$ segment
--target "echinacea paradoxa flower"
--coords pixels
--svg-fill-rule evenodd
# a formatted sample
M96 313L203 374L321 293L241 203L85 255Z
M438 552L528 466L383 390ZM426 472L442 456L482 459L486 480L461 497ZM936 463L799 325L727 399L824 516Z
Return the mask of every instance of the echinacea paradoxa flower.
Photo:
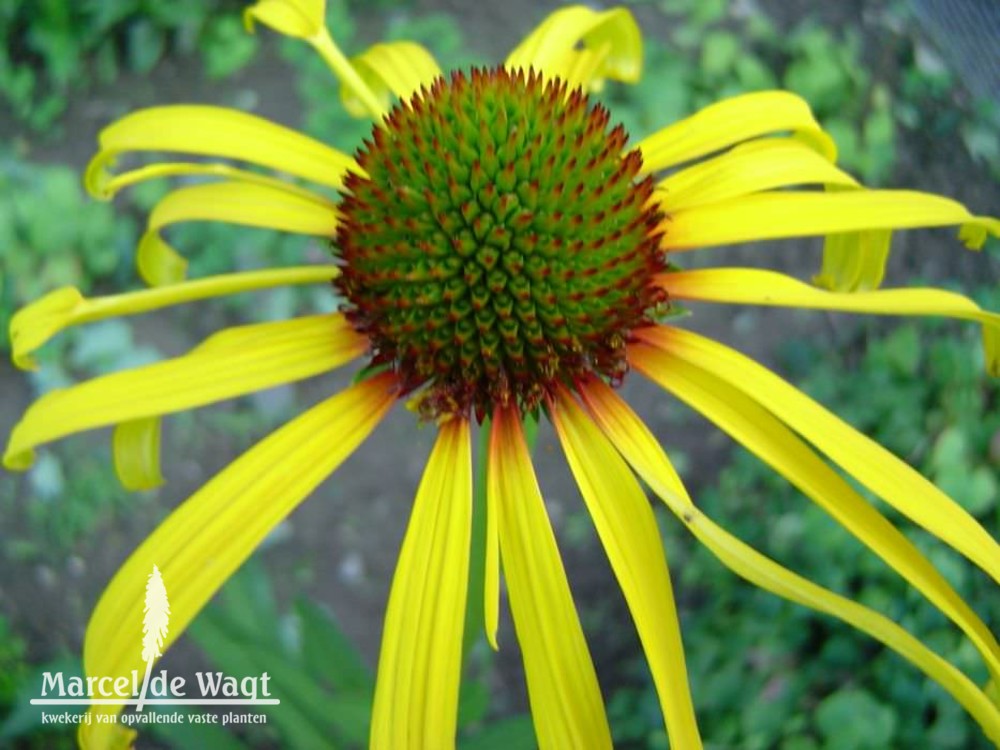
M113 425L116 467L128 487L158 483L158 430L165 415L329 371L361 357L368 365L356 382L272 433L218 474L167 518L128 559L101 597L87 631L84 657L87 674L118 676L141 667L138 627L126 615L141 607L145 576L155 563L172 586L168 649L203 606L266 536L367 437L394 404L404 398L438 431L402 545L385 618L369 742L376 748L443 748L453 745L470 563L473 429L488 430L484 602L486 636L496 646L500 574L503 570L539 745L545 748L610 747L611 737L598 684L532 465L522 425L530 415L551 420L629 606L658 692L672 748L701 747L666 558L640 478L726 566L759 587L843 620L893 649L953 695L993 742L1000 743L1000 708L981 687L887 617L798 576L726 532L693 504L661 446L613 387L626 377L646 377L708 417L820 505L939 609L973 643L997 685L1000 650L995 636L916 547L842 476L846 474L1000 582L1000 545L982 526L920 474L755 361L679 326L668 313L683 300L966 319L982 326L989 371L1000 375L1000 318L958 294L932 289L878 290L893 229L955 225L973 249L1000 232L1000 221L971 214L953 200L918 192L867 189L835 165L835 146L800 98L778 90L747 94L719 102L630 146L629 136L588 93L606 79L636 81L642 64L640 31L628 11L565 7L546 18L498 67L443 74L428 51L407 41L376 45L349 61L323 27L323 0L260 0L246 17L313 44L339 78L346 107L374 120L371 136L351 155L247 113L209 106L166 106L137 111L105 128L85 182L101 199L148 178L197 175L206 182L173 190L154 208L137 252L139 271L151 289L87 300L72 288L59 289L19 312L12 324L14 360L27 368L34 350L67 326L281 284L333 284L343 301L339 312L233 328L216 334L184 356L95 379L39 398L14 429L3 461L9 469L26 469L36 447L73 433ZM160 237L169 224L201 220L224 221L327 238L333 264L255 271L185 281L185 260ZM730 268L683 271L683 253L729 242L825 235L824 266L813 284L765 270ZM135 152L207 156L217 161L158 161L121 172L111 171L118 157ZM85 747L108 747L130 740L124 731L95 721L80 732ZM307 186L335 189L337 201ZM270 176L232 162L278 171Z

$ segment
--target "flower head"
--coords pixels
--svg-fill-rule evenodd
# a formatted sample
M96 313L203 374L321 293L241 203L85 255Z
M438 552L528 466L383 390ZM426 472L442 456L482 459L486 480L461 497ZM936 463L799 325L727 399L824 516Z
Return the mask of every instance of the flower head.
M140 601L147 570L157 564L172 583L169 646L262 539L366 438L396 401L405 398L438 423L438 437L416 496L387 608L371 727L373 747L446 747L454 744L465 606L469 587L472 502L471 435L477 421L487 437L484 630L496 648L502 567L540 747L610 747L601 694L532 465L522 423L530 412L551 420L636 623L673 747L698 748L700 743L666 558L640 478L724 564L756 585L853 625L895 650L951 693L995 742L1000 742L1000 709L987 693L889 618L794 574L728 533L696 507L656 439L612 387L632 372L646 377L703 413L818 503L937 607L974 645L995 681L1000 675L1000 648L994 635L912 543L837 472L832 463L1000 582L1000 545L970 515L903 462L751 359L672 323L664 314L683 299L905 315L945 315L981 324L990 372L1000 369L1000 318L957 294L930 289L878 290L893 229L957 224L966 243L977 248L1000 224L945 198L917 192L868 190L835 165L836 148L801 98L775 90L726 99L633 145L608 111L587 97L605 79L636 80L642 59L639 30L628 11L567 7L550 16L497 68L442 74L428 51L409 42L379 44L349 61L319 23L323 3L260 0L247 16L312 44L339 77L348 109L374 117L372 135L352 156L249 114L207 106L159 107L134 113L106 128L86 180L100 198L147 178L197 174L209 180L169 193L153 210L136 258L150 289L92 300L64 288L23 309L11 324L15 363L29 367L31 353L66 326L227 294L289 284L333 284L344 299L341 312L223 330L183 356L42 396L14 429L3 461L9 469L29 467L35 447L72 433L113 424L116 467L129 487L159 482L159 421L167 414L319 374L360 358L370 365L363 378L264 438L181 505L128 559L97 605L85 641L87 673L120 676L142 665L122 616ZM331 241L334 265L256 271L185 281L186 263L160 235L171 223L215 219L322 237ZM808 235L828 236L816 286L771 271L731 268L681 271L682 253L717 244ZM224 162L159 162L115 174L114 159L130 151L192 154L253 164L338 191L338 200L293 181ZM80 732L85 746L105 748L120 738L112 724L93 723Z
M535 410L555 387L592 372L617 381L626 371L625 342L632 329L652 322L650 315L667 295L651 281L667 267L659 247L661 213L652 202L653 179L636 180L643 162L637 150L622 156L627 139L623 127L610 128L607 110L590 104L585 94L530 71L500 68L443 78L394 108L357 154L363 174L348 174L336 240L342 265L336 284L346 298L345 315L371 341L375 363L388 363L406 392L426 386L420 407L431 416L466 416L472 406L480 420L498 405L514 404L523 412Z

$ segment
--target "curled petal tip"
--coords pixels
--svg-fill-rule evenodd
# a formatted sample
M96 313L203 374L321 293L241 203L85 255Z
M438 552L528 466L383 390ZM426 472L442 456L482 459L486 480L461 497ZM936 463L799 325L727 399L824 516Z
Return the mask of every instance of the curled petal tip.
M259 0L245 10L243 16L244 25L248 32L253 32L255 23L260 22L280 33L294 38L309 39L323 31L325 20L325 0Z
M86 169L83 182L88 195L98 200L107 201L113 197L114 193L109 186L111 175L108 169L113 158L103 152L97 154L89 163Z
M61 329L77 308L84 301L80 291L73 287L63 287L48 294L18 311L11 320L9 332L12 350L12 360L20 370L35 370L38 366L32 354Z
M970 222L961 226L959 232L959 238L967 248L974 250L980 250L983 246L989 236L1000 237L1000 221L989 218L981 218L974 223Z

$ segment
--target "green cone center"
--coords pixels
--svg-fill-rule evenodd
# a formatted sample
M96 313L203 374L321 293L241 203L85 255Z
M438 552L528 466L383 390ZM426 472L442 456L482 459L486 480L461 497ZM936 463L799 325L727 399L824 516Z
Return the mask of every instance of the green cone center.
M419 391L420 410L426 417L491 413L494 406L515 403L524 412L535 410L553 388L591 373L616 382L626 373L625 346L631 329L647 323L664 296L650 281L665 267L655 228L662 216L651 205L652 179L639 180L640 152L622 153L628 138L622 126L610 127L607 110L559 82L500 68L452 74L394 108L356 155L366 176L348 175L337 238L343 274L336 280L348 318L372 343L373 363L394 369L406 392Z

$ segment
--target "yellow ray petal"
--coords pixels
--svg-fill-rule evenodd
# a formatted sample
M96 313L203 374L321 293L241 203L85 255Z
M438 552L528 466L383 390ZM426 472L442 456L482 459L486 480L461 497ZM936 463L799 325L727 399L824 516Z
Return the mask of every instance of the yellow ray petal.
M966 511L910 466L874 441L858 432L822 406L758 363L725 346L685 330L648 328L641 331L642 338L657 347L711 372L737 389L750 395L888 504L971 560L995 580L1000 582L1000 544Z
M812 280L816 285L833 291L844 292L864 291L877 289L883 280L891 244L892 232L888 230L871 230L858 232L836 233L825 237L821 272Z
M640 343L629 350L630 360L637 369L701 413L773 468L825 510L839 523L886 562L965 632L982 655L992 675L1000 674L1000 646L985 625L913 544L772 414L762 407L759 391L742 392L743 385L732 385L714 374L718 369L708 370L691 363L686 355L686 349L668 352Z
M483 610L485 635L490 646L495 650L499 650L498 638L499 618L500 576L499 524L497 503L490 500L484 489L478 488L476 497L483 497L486 519L483 574L484 578L483 591ZM480 450L486 452L486 470L489 470L490 447L492 439L492 423L488 421L481 424L480 431L490 430L487 434L480 433ZM486 477L478 474L477 481L485 485Z
M468 582L471 535L472 477L469 424L465 419L454 419L442 426L419 488L397 565L385 619L372 717L370 746L375 749L442 748L453 746L455 742L464 617Z
M196 176L228 179L234 181L250 182L273 187L308 198L315 197L315 192L284 180L222 163L176 162L161 162L142 166L117 174L105 174L100 185L100 199L111 199L122 189L148 180L179 176Z
M562 390L552 408L553 421L575 478L588 507L598 533L629 606L648 660L659 697L672 747L700 749L701 743L690 694L680 630L666 560L656 522L644 493L628 468L596 426L566 391Z
M1000 315L982 310L974 302L959 294L930 288L900 289L867 292L841 293L824 291L777 272L740 268L718 268L661 274L656 280L673 298L712 302L748 304L910 316L943 316L975 321L982 325L987 368L991 375L1000 377Z
M139 274L143 281L151 286L174 285L186 279L188 261L162 238L158 231L151 231L147 230L142 236L137 247L136 258L136 266Z
M575 5L560 9L547 16L507 57L504 65L511 70L532 68L549 78L557 76L574 84L594 89L604 78L632 82L639 80L642 67L642 46L641 33L631 13L622 7L598 12L587 7Z
M117 677L145 668L138 645L142 643L142 613L146 578L155 563L170 594L170 626L161 650L166 651L205 604L275 527L369 435L395 400L395 381L387 374L363 382L319 404L265 438L213 478L172 513L128 558L102 595L90 619L84 642L84 667L87 675ZM82 734L102 734L107 727L96 722L82 729ZM94 706L91 713L117 714L122 706Z
M350 62L373 95L381 102L383 111L387 111L391 105L393 95L406 101L423 86L428 88L442 73L432 54L420 44L407 41L374 44L361 54L351 58ZM363 116L368 109L354 90L347 86L341 86L341 99L348 112L357 117Z
M598 683L573 601L543 500L539 490L517 412L499 407L494 414L488 458L487 502L496 509L503 567L512 615L523 657L530 701L538 744L541 749L613 747Z
M248 226L332 238L336 231L338 214L334 203L315 195L308 197L268 185L243 182L226 181L181 188L166 195L151 212L146 231L140 240L137 252L137 264L141 277L152 286L176 283L184 278L187 262L159 236L162 229L174 223L199 220L228 222Z
M95 198L110 198L108 186L115 178L109 170L120 154L131 152L173 152L239 160L298 176L323 185L342 189L344 175L349 170L363 174L352 157L293 130L241 111L220 107L200 105L173 105L138 110L109 125L99 135L100 149L87 167L84 184Z
M160 468L160 419L156 417L147 417L130 421L117 425L114 431L112 446L116 473L125 488L133 491L151 489L162 484L164 480Z
M308 39L321 32L325 27L325 0L259 0L244 10L244 24L251 33L255 22L260 22L285 35L296 38Z
M986 735L995 742L1000 742L1000 712L987 695L962 673L885 616L798 576L730 534L695 507L669 459L656 439L627 404L602 382L594 378L581 387L580 392L596 421L624 458L688 529L700 541L728 568L751 583L776 595L839 619L878 640L905 658L948 691L978 722Z
M836 159L836 147L832 140L819 126L806 102L793 94L781 91L764 91L736 96L711 105L688 117L649 136L638 144L643 157L643 173L651 173L710 154L746 140L764 135L791 131L831 162Z
M221 275L150 289L96 298L86 298L74 287L64 287L49 293L19 310L12 318L10 328L13 361L20 369L33 369L37 366L31 355L58 333L70 327L108 318L139 314L179 304L220 296L287 285L325 283L335 278L340 272L335 266L301 266Z
M578 49L571 52L563 64L559 66L562 70L561 79L566 82L569 91L577 89L594 92L603 90L604 78L601 71L610 52L610 44L605 44L595 49Z
M853 190L842 192L790 192L749 195L680 212L664 221L659 228L666 233L661 246L669 251L680 251L709 246L757 240L820 235L857 231L961 225L960 235L970 248L977 249L982 246L987 234L1000 235L1000 221L992 218L972 215L958 202L935 195L911 191L873 190Z
M35 401L12 431L3 463L10 470L25 470L31 465L37 446L76 432L179 411L309 377L340 366L363 352L367 343L340 314L327 314L233 328L211 336L186 355L147 366L99 377L70 388L52 391Z
M579 392L587 408L600 428L618 451L654 491L663 490L669 497L664 499L673 511L675 507L694 508L693 503L680 477L657 440L628 404L617 395L612 388L596 377L590 377L578 384Z
M796 185L823 184L851 187L857 185L856 180L800 141L790 138L764 138L740 145L710 160L699 163L670 175L657 185L657 192L664 210L668 215L697 206L714 203L753 193Z

